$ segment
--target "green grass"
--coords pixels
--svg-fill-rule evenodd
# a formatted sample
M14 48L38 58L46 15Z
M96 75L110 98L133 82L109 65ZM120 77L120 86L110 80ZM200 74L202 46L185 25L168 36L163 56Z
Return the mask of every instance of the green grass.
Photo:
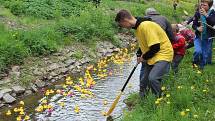
M163 97L163 99L158 105L154 104L157 99L151 93L147 98L143 100L139 98L138 94L132 94L128 99L129 105L134 105L132 111L125 111L122 121L131 121L129 120L138 121L162 121L160 120L167 121L211 121L215 120L214 114L215 112L214 99L215 95L213 91L215 88L214 83L215 77L214 66L207 66L202 74L198 74L196 69L191 68L191 61L192 53L187 54L180 66L180 71L176 78L172 75L165 79L163 86L168 88L163 92L170 95L170 97ZM185 116L181 116L181 111L185 111ZM187 108L191 111L186 111ZM168 101L171 104L167 104ZM182 86L182 88L179 87Z
M175 15L170 4L150 2L142 4L144 2L139 2L137 1L133 2L119 1L103 0L99 7L97 8L90 2L84 2L69 0L58 1L43 0L40 2L33 0L31 2L27 2L23 0L0 0L1 4L0 9L0 15L13 21L27 26L26 30L20 29L8 29L2 25L0 27L0 33L1 37L0 42L1 45L0 50L5 53L1 53L0 62L0 70L4 70L11 65L19 64L23 63L24 58L28 57L37 56L42 56L50 54L57 51L58 49L71 44L71 46L73 42L78 42L92 45L90 50L95 51L94 47L96 42L105 40L110 41L116 45L120 47L120 43L116 36L117 32L127 32L124 30L119 29L114 21L115 13L120 9L127 9L131 11L135 16L143 16L146 8L153 6L163 15L167 16L171 21L179 21L182 19L179 16L183 15L183 10L192 11L191 3L185 2L183 4L179 9L176 16ZM69 4L63 9L67 9L62 11L62 5ZM80 8L81 5L84 8Z

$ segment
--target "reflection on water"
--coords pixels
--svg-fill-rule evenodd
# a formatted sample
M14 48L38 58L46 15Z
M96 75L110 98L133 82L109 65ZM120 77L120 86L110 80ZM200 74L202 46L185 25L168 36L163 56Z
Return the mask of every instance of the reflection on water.
M76 96L72 97L66 96L64 96L57 94L51 97L50 102L50 103L53 107L53 111L50 113L51 112L36 113L34 119L38 120L39 121L105 121L106 119L107 118L102 115L102 112L107 111L125 82L129 74L136 62L136 58L134 57L130 60L132 61L127 62L122 65L118 65L114 64L108 66L107 70L114 70L112 76L108 76L108 77L102 80L97 78L96 74L92 74L92 76L96 82L96 85L91 89L89 90L93 92L95 96L91 98L85 98L81 97L81 95L78 91L72 90ZM139 86L139 71L140 66L139 65L132 77L129 84L125 90L125 91L115 109L113 113L112 112L113 117L118 117L123 113L123 109L127 108L126 107L126 106L123 102L124 99L131 93L138 90ZM77 104L80 108L80 112L78 114L74 111ZM60 102L64 102L64 106L60 106L59 104ZM107 105L103 104L107 102Z

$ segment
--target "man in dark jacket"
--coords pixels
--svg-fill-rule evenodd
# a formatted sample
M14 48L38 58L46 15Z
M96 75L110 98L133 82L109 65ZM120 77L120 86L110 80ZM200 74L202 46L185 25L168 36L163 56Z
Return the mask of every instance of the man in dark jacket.
M151 20L152 21L160 25L160 27L164 30L168 37L171 42L174 41L174 35L172 29L172 27L170 23L167 19L166 17L160 15L159 12L155 11L157 10L153 8L147 8L145 11L145 17L143 18L150 18ZM143 75L144 69L144 65L143 63L140 71L140 79L142 78L144 74ZM141 54L142 54L141 49L139 49L136 54L137 54L137 58L139 61Z
M193 22L193 26L192 26L195 31L196 37L194 41L194 47L195 47L193 60L193 64L199 65L201 70L202 69L203 69L206 64L211 64L212 62L212 40L211 38L215 36L215 31L213 27L214 27L215 23L215 10L210 10L211 6L212 8L213 2L212 0L202 0L201 3L200 7L200 11L197 11L194 16Z

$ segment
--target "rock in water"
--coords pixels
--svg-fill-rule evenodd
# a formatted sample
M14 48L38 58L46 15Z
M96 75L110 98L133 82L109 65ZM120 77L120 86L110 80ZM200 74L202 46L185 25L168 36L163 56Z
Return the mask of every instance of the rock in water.
M20 94L25 92L25 88L24 88L20 86L13 86L12 89L16 94Z
M9 94L8 93L4 95L3 98L3 99L5 102L10 104L16 101L16 99Z

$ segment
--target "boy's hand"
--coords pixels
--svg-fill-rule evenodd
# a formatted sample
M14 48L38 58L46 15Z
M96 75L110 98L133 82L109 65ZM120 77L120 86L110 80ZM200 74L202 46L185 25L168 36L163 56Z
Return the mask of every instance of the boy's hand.
M138 64L144 61L142 57L137 57L137 62Z

